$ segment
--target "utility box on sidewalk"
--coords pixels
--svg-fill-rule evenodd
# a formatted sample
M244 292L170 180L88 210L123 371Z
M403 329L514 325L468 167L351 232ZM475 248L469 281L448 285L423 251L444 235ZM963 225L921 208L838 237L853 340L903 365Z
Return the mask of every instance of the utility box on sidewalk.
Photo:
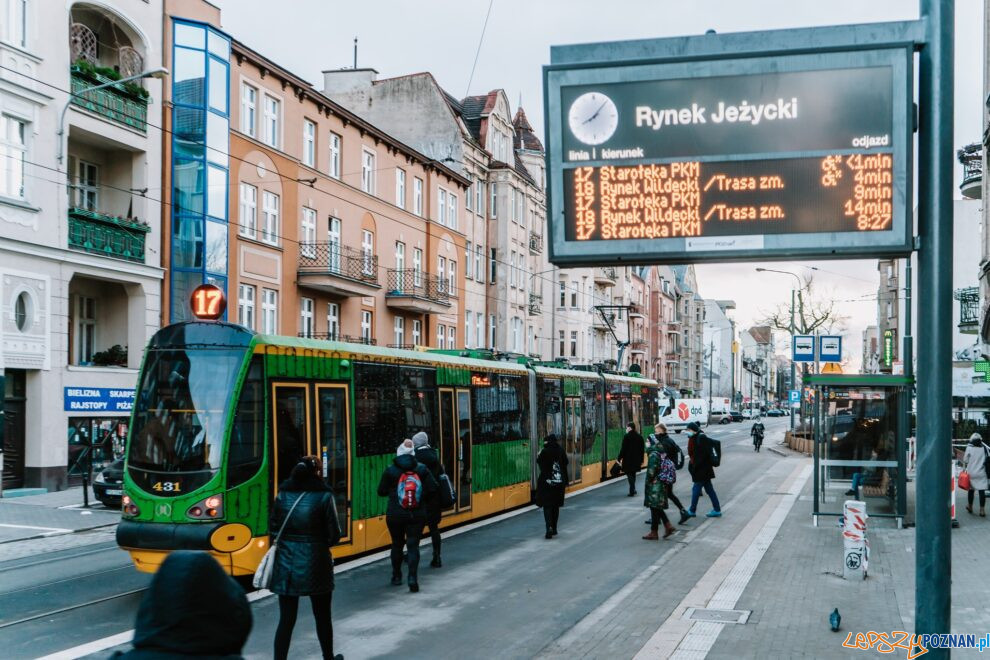
M848 579L864 579L867 575L869 550L866 535L867 524L866 503L862 501L848 500L844 503L843 514L843 578Z

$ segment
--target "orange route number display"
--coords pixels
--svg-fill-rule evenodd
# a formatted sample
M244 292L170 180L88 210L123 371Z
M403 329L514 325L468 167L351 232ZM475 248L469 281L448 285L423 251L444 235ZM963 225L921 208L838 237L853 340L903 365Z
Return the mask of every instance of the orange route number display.
M200 320L217 320L222 317L226 309L226 297L222 289L212 284L201 284L193 290L190 299L193 315Z

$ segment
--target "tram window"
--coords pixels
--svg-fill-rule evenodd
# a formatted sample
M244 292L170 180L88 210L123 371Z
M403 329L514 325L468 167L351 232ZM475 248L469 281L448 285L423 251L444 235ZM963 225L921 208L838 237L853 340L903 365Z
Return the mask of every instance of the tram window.
M623 412L623 398L620 385L612 383L607 385L608 391L608 404L606 409L607 423L608 429L613 432L616 429L623 429L624 425Z
M548 379L538 378L537 383L537 399L539 403L538 420L538 430L539 438L543 439L552 433L557 435L562 440L561 418L562 414L561 401L561 381L557 379Z
M640 432L646 435L653 432L653 427L658 421L658 416L657 393L655 389L643 387L642 391L641 408L642 422L644 429Z
M475 388L472 400L473 424L473 438L475 444L482 444L521 439L528 436L527 393L527 384L521 376L499 375L494 377L490 386Z
M279 484L289 477L292 469L307 452L307 433L306 388L301 386L282 386L276 388L275 403L277 458L277 480Z
M404 439L398 383L399 366L382 364L357 363L355 370L356 456L373 456L393 453L400 442Z
M348 484L348 458L346 416L346 390L341 387L318 388L318 405L320 442L327 448L327 479L332 488L337 509L338 520L344 534L348 535L349 526L347 502L349 493Z
M583 449L583 454L592 454L596 435L598 433L600 405L600 398L596 381L584 380L582 384L582 403L583 427L582 431Z
M437 400L436 395L436 373L433 369L402 367L400 371L400 401L403 414L402 419L405 428L399 429L401 438L410 438L416 433L422 431L426 432L432 443L436 442L438 430L436 423Z
M264 456L264 401L261 357L257 356L253 359L241 391L235 414L230 437L227 462L228 466L227 487L232 488L243 483L256 474L262 463Z

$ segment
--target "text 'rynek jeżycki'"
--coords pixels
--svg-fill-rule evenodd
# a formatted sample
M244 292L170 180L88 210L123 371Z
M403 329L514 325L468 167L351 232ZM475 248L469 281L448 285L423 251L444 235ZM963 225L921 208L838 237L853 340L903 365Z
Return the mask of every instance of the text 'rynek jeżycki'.
M752 104L745 100L738 105L730 105L720 102L715 110L709 113L707 108L694 103L689 107L660 109L656 110L648 106L636 106L636 127L648 126L656 130L666 126L682 125L734 123L748 123L755 126L765 120L770 121L798 118L798 101L796 97L789 100L781 98L772 103Z

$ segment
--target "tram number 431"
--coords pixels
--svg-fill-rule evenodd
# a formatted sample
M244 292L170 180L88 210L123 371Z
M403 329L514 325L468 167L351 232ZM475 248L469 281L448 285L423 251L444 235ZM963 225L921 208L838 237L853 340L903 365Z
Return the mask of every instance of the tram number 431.
M158 492L181 492L181 482L173 482L169 481L163 482L160 481L153 484L152 489Z
M226 309L226 298L223 290L215 285L211 284L203 284L196 287L191 294L191 305L193 314L197 319L204 320L217 320L222 316Z

